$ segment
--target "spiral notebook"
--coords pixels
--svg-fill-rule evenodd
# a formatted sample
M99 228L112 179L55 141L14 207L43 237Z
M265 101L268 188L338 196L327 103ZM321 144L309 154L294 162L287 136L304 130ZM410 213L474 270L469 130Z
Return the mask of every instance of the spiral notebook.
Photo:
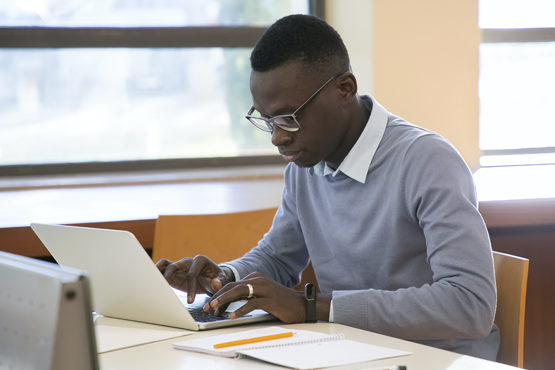
M225 357L253 358L279 365L296 369L312 369L345 365L400 356L410 355L410 352L371 345L345 339L344 334L335 334L331 335L305 330L293 330L274 326L199 339L172 343L175 349L198 352ZM294 331L293 337L277 339L270 341L217 349L213 348L215 344L282 333Z

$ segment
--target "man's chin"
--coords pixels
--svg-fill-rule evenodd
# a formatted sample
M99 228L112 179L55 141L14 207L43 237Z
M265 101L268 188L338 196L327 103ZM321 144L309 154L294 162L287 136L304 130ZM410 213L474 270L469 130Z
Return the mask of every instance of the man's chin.
M319 163L321 161L308 158L306 158L306 152L297 152L296 154L287 156L289 155L282 154L283 159L287 162L292 163L293 163L299 167L303 168L307 168L312 167Z
M299 167L304 168L309 168L314 166L320 162L318 161L315 162L302 160L298 160L294 162L293 163Z

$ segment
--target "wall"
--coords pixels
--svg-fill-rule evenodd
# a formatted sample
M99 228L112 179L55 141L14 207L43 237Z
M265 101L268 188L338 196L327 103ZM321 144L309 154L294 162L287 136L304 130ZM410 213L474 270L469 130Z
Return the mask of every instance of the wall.
M372 93L380 103L390 111L418 125L440 133L453 143L473 170L478 169L481 152L478 146L478 135L479 103L477 94L478 82L478 47L481 40L481 32L477 25L478 11L477 0L423 0L419 1L409 0L327 0L327 20L343 37L352 56L354 72L361 81L359 91ZM372 67L374 72L368 76L367 67Z
M373 77L374 73L372 41L372 0L326 0L326 21L338 31L347 47L350 57L352 70L357 79L359 93L373 95Z

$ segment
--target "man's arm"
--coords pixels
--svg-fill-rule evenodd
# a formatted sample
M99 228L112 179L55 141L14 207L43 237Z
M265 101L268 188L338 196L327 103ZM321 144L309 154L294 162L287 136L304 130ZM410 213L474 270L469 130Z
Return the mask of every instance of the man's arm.
M392 291L379 290L333 291L334 317L335 322L405 339L421 340L442 339L469 339L486 337L492 328L496 304L496 295L491 248L486 227L476 207L475 189L470 172L456 151L442 139L432 135L419 138L409 150L403 163L403 177L398 188L405 201L408 217L412 218L422 228L426 242L427 261L433 274L431 284Z
M297 214L294 175L290 165L286 168L285 175L286 184L282 198L282 204L277 212L270 230L258 244L255 248L240 258L221 265L232 266L237 270L240 280L226 286L212 297L210 304L206 306L205 310L213 309L218 314L231 302L247 298L249 294L248 283L254 288L254 298L229 317L240 317L255 309L262 309L288 323L305 321L305 302L303 293L291 289L300 282L300 276L310 260ZM327 321L329 317L331 294L318 294L316 311L318 319Z
M219 265L215 264L205 256L198 256L194 258L185 258L176 262L164 260L159 261L157 265L172 287L188 292L188 301L192 302L196 293L216 293L230 282L234 282L252 273L257 272L283 285L283 288L294 292L296 297L296 292L284 286L293 287L300 281L300 275L308 264L308 256L301 228L297 218L295 201L291 194L292 180L288 189L287 184L283 192L282 206L278 209L271 228L255 248L239 259ZM243 299L248 295L244 289L240 291L235 291L234 300ZM289 166L285 174L286 179L288 178ZM224 308L221 302L218 307ZM231 301L227 300L226 306Z
M257 246L240 258L224 264L233 266L237 271L241 279L250 274L256 272L274 280L287 287L295 287L299 282L302 271L306 268L309 262L309 257L300 223L298 219L295 195L295 187L294 172L290 164L285 171L285 186L282 196L282 204L277 211L270 229L259 242Z

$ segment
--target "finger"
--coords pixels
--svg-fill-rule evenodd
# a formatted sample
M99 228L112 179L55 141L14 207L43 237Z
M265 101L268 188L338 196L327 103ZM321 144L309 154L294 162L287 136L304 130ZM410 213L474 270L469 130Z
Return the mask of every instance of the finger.
M207 258L203 256L196 256L192 261L185 278L187 286L187 300L189 304L193 303L196 293L196 286L200 275L204 273L209 265L211 261ZM207 276L210 278L213 276Z
M177 289L184 290L186 289L186 286L182 286L186 284L184 276L189 271L192 260L189 258L184 258L179 261L172 263L166 267L164 272L164 276L171 286Z
M262 274L256 273L252 273L243 279L237 282L232 282L228 283L213 296L211 300L212 301L216 300L220 296L230 290L238 286L243 286L243 291L244 293L241 299L249 299L250 290L248 286L250 284L253 288L253 297L255 294L255 289L260 292L262 287L267 284L266 279ZM255 288L256 285L259 288ZM235 293L240 293L236 291Z
M212 306L212 302L216 300L222 295L234 287L237 283L229 283L226 285L221 289L215 292L205 304L203 308L203 310L207 312L213 309Z
M229 303L244 299L247 299L250 291L247 284L241 283L236 283L229 289L214 297L209 303L212 309L217 309L225 304L229 304ZM225 286L228 287L231 283Z
M215 293L216 292L220 290L227 284L230 282L234 282L236 280L230 278L224 268L219 267L221 266L217 266L219 270L219 273L215 274L215 276L210 283L211 283L210 287L211 291Z
M215 310L214 311L214 315L216 316L220 316L224 314L227 310L230 303L226 303L221 305Z
M204 304L203 311L208 312L213 311L214 315L219 316L226 312L228 307L233 301L228 302L222 301L217 302L217 307L213 308L210 303L212 302L234 287L228 284L221 290L217 291L205 305Z
M210 283L211 288L213 292L216 292L223 288L223 284L220 278L218 277L217 277L213 279L212 280Z
M263 288L266 282L266 278L260 273L252 273L240 281L227 283L223 288L216 292L204 306L204 311L208 311L212 309L218 310L218 312L223 312L220 307L225 305L226 309L231 302L243 299L248 299L250 292L248 285L251 284L253 288L253 297L255 294L255 290L262 294ZM241 287L242 290L237 290L236 287ZM226 295L223 299L220 297ZM230 294L229 292L233 290Z
M156 264L156 266L163 275L164 273L164 272L168 265L170 265L172 262L166 259L160 259Z
M247 314L256 309L260 309L264 304L265 299L263 298L254 298L252 299L251 299L245 304L229 315L229 318L234 319L242 317Z

